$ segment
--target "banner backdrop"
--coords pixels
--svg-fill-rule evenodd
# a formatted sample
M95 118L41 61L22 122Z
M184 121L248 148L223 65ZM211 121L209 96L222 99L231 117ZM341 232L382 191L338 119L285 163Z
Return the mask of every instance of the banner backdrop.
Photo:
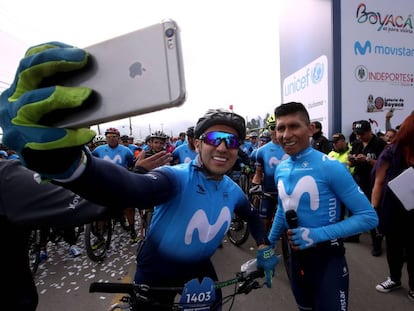
M341 2L341 13L342 63L341 67L342 77L342 129L348 136L351 132L351 126L353 121L364 119L370 121L374 132L385 131L385 116L390 109L394 109L391 124L394 128L402 122L414 109L414 61L414 1L407 0L378 1L374 0L347 0Z

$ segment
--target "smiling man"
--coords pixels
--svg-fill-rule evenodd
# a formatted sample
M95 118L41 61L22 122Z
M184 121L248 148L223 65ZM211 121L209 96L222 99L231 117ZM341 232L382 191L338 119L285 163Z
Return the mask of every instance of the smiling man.
M295 101L278 106L275 110L277 140L290 157L278 164L274 174L279 196L278 208L269 237L270 243L275 244L287 229L292 252L290 258L290 282L299 310L347 310L349 285L349 275L342 238L357 233L366 231L376 226L378 222L377 216L366 196L361 192L347 169L342 163L311 147L309 139L314 131L314 126L310 121L309 115L304 105ZM340 219L341 201L353 213L346 221Z

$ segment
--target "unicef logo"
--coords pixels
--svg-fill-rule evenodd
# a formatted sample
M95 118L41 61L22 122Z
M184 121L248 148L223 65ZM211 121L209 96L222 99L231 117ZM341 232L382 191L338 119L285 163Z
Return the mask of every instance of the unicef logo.
M315 84L319 83L322 79L324 74L324 67L323 63L316 63L312 70L311 79L314 84Z

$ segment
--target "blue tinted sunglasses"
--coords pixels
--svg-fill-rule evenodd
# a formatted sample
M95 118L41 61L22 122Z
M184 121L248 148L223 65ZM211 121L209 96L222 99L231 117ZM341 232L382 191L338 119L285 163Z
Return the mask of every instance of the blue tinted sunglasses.
M223 132L216 131L212 131L212 132L205 133L200 136L200 139L206 143L207 144L216 147L218 147L221 143L224 140L228 149L238 149L240 145L240 141L238 137L234 134Z

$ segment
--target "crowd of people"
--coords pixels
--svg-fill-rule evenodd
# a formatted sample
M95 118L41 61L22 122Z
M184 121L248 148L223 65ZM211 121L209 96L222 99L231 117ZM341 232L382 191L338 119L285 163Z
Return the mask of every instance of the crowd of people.
M4 274L8 280L7 296L19 295L18 299L12 299L14 306L18 302L23 310L36 310L37 296L32 277L28 275L27 252L24 245L28 229L40 225L74 225L125 211L128 220L132 243L136 243L135 210L151 209L153 216L151 224L138 249L134 282L156 286L181 286L192 279L207 277L218 280L211 258L227 232L234 212L247 221L257 247L257 266L264 271L266 284L270 289L278 259L274 249L282 235L286 233L292 250L289 268L291 288L299 310L348 310L349 278L344 242L357 242L361 233L370 231L372 239L372 256L381 256L384 235L390 276L375 288L384 293L401 287L402 266L406 261L409 280L408 297L414 301L414 241L409 230L414 222L412 209L407 208L389 188L388 183L414 165L414 113L410 114L397 129L388 128L383 138L373 133L368 120L358 120L353 123L353 137L347 142L343 133L334 133L330 139L324 136L321 122L311 120L304 105L297 102L284 103L275 107L266 123L266 128L247 131L245 119L236 113L223 109L210 109L198 119L195 125L180 133L180 138L173 146L163 131L156 131L138 144L129 136L121 136L117 128L108 128L102 136L88 129L71 129L48 127L39 123L42 115L60 108L74 108L86 101L92 93L82 88L39 87L44 78L65 71L75 71L84 65L87 54L83 50L54 42L29 49L18 70L13 85L1 94L0 109L0 124L3 130L5 150L0 153L0 174L8 174L10 193L20 193L10 198L15 206L0 206L1 229L22 228L16 253L23 257L13 262L2 257L1 267L9 269ZM229 173L238 170L250 173L251 189L259 187L274 196L262 201L258 210L252 208L247 196ZM67 202L55 202L54 192L62 192L61 200L80 195L73 212L63 208ZM149 295L164 305L173 303L176 292ZM21 271L21 278L17 284L10 272ZM22 279L27 287L27 296L21 298ZM221 289L216 289L214 301L221 302ZM159 308L142 303L145 310L161 310ZM53 203L52 215L43 212ZM19 161L8 161L9 155L18 157ZM22 191L28 193L25 199L18 197ZM32 75L20 74L28 70L34 70Z

